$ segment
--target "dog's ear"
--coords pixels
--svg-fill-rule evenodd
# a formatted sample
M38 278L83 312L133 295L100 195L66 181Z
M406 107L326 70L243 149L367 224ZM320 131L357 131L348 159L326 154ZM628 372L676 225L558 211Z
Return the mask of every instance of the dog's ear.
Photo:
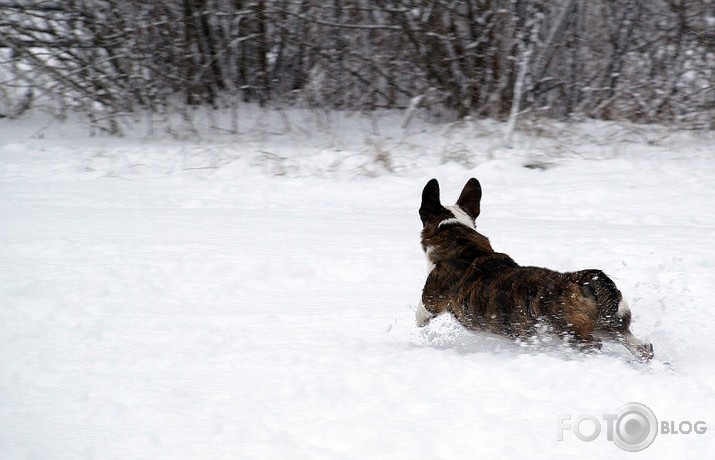
M472 177L466 184L463 189L456 204L473 219L476 220L480 213L480 203L482 195L482 191L481 186L478 180Z
M438 214L442 207L440 201L440 191L438 181L435 179L431 179L425 186L422 193L422 202L419 211L420 217L424 225L430 217Z

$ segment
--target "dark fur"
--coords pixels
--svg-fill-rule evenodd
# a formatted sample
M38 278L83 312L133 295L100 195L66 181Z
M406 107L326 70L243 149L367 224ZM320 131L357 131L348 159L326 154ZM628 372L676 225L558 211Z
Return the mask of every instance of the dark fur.
M652 345L642 343L629 332L631 313L625 308L618 314L622 296L613 281L600 270L586 270L568 273L561 273L543 268L520 266L507 255L495 252L486 237L462 222L458 222L454 213L440 204L438 182L433 179L425 186L420 214L423 223L422 246L433 268L429 274L422 295L422 302L430 317L449 311L466 327L473 330L486 330L512 337L527 337L535 333L538 325L545 324L561 335L571 337L574 344L582 348L600 348L601 342L594 334L620 341L638 358L647 361L653 357ZM476 179L470 179L456 204L473 222L480 213L481 187Z

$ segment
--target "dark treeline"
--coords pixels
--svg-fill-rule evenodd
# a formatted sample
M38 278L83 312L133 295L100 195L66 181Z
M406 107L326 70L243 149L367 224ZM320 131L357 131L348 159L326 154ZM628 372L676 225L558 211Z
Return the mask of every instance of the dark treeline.
M715 125L715 1L709 0L327 0L172 0L159 2L143 0L0 0L0 99L13 97L16 112L41 96L69 108L123 114L146 110L160 113L169 106L202 104L222 108L245 101L263 104L297 104L329 108L366 110L419 105L457 117L469 115L506 119L525 112L565 119L574 116L665 123L711 128Z

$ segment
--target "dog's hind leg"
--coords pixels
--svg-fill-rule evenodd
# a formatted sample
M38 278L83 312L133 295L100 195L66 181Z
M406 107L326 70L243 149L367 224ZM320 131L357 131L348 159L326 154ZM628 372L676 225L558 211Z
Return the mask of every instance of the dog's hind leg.
M608 335L616 341L623 344L625 348L639 360L645 362L650 361L654 356L653 345L642 341L636 337L631 333L629 328L631 320L631 313L628 305L625 300L620 299L618 309L614 316L615 321L611 320L606 329Z
M635 357L641 361L646 362L650 361L654 356L653 345L649 343L645 343L637 338L630 332L616 335L616 340L622 343Z
M616 330L611 332L615 340L623 344L625 348L639 360L645 362L650 361L654 356L653 345L649 343L645 343L636 337L631 333L629 328L631 320L631 312L625 300L621 300L618 310L616 314L620 320L620 325Z

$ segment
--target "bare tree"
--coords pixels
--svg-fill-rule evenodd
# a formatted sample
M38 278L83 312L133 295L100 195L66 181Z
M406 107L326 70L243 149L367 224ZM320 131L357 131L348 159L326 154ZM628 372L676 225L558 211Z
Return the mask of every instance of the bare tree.
M40 100L61 112L71 107L88 113L96 124L116 133L118 116L136 112L163 113L175 106L238 107L238 103L293 103L340 109L411 108L412 117L421 106L434 115L458 118L467 115L487 116L516 123L518 117L531 113L568 119L573 115L712 128L715 108L715 22L713 2L690 2L683 0L550 0L329 0L173 0L165 2L102 0L0 0L0 110L15 115Z

